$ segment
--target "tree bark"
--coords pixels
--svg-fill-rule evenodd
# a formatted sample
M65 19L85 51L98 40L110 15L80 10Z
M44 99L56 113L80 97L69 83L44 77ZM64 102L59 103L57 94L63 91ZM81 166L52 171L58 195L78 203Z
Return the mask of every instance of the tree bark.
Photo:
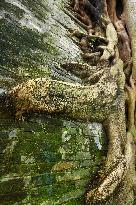
M94 67L96 68L94 84L88 80L88 85L74 84L50 79L40 78L30 80L15 87L8 92L6 98L8 105L11 104L14 108L16 113L16 117L20 119L24 117L24 114L31 112L47 112L51 114L57 113L61 113L67 117L71 118L84 120L92 122L102 122L106 130L107 136L109 141L108 148L107 158L102 171L90 185L85 196L85 204L95 205L99 204L104 205L129 205L134 204L135 196L134 197L135 179L135 153L134 136L135 128L134 123L135 101L134 97L135 89L134 83L136 62L135 61L135 19L132 18L130 10L132 3L131 1L123 1L125 10L125 12L129 13L127 21L125 21L129 29L129 33L131 40L133 64L132 75L133 79L130 80L130 84L126 85L128 108L127 125L126 127L125 104L125 95L124 91L125 85L125 81L123 69L123 63L119 54L118 47L118 39L119 35L128 48L128 60L130 60L129 42L128 38L124 38L123 33L120 34L120 28L117 24L118 20L116 13L116 1L107 1L107 10L105 1L101 2L105 5L103 12L108 16L102 18L101 27L101 33L106 39L108 43L102 42L95 46L95 50L90 48L90 35L97 31L92 31L92 24L84 21L87 18L91 20L92 13L89 17L88 8L92 1L74 1L74 9L80 16L82 21L87 27L87 34L82 34L77 32L73 34L79 39L79 43L84 53L83 57L90 59L87 65L83 64L78 67L77 64L68 63L68 67L66 70L71 69L73 73L79 72L82 77L81 70L85 71L88 70L94 74ZM94 60L94 66L90 65L97 51L99 63ZM95 34L95 41L103 38ZM126 32L124 25L123 27L123 32ZM99 16L95 16L95 20ZM123 25L121 20L121 26Z
M136 34L136 1L131 1L133 0L127 1L129 0L124 0L123 3L124 3L124 7L125 19L128 31L130 36L131 42L132 58L133 67L132 68L132 75L135 80L136 78L136 44L135 40Z

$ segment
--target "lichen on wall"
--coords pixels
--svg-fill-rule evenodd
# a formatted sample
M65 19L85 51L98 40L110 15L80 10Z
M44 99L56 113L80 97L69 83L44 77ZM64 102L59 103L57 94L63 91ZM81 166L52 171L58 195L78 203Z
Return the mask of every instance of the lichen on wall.
M33 204L40 205L63 204L67 205L82 204L86 187L90 180L100 167L104 158L103 142L99 141L99 137L104 138L101 125L91 127L91 124L72 121L39 114L32 114L23 122L18 122L9 110L5 110L0 105L0 199L0 204L6 205ZM54 78L68 80L72 77L66 72L58 71L58 67L62 64L68 62L82 62L81 51L75 40L70 37L69 29L74 29L78 26L65 11L68 0L33 0L23 1L13 0L5 0L0 3L0 90L0 95L13 86L27 79L50 76ZM93 127L95 127L95 132L93 135Z
M27 204L31 203L42 204L63 204L61 203L70 204L83 204L83 196L91 175L92 177L99 169L102 164L100 154L104 155L104 151L98 149L98 141L96 145L93 136L98 137L98 134L94 133L91 138L91 133L93 133L92 127L83 123L75 122L48 117L42 116L39 117L35 116L27 122L16 123L13 119L0 119L0 126L1 155L0 159L1 161L0 178L0 202L4 204L13 204L16 202L19 204ZM100 136L102 133L100 127L98 131ZM103 147L103 143L99 142Z
M69 60L72 61L81 61L80 53L81 52L78 46L73 42L69 36L69 29L74 29L76 26L70 17L63 11L64 5L67 1L41 1L16 1L6 0L1 2L0 17L0 42L1 46L0 55L0 61L2 72L8 71L11 76L13 81L15 77L19 80L26 77L30 78L35 77L46 76L46 72L50 69L54 69L57 64L63 63Z

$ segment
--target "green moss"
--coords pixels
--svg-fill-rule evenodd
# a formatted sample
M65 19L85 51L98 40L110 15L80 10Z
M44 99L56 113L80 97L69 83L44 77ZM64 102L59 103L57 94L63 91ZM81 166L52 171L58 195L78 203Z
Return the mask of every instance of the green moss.
M87 184L91 176L97 172L101 163L100 151L94 141L90 139L90 134L88 131L88 125L83 123L73 122L66 120L45 115L35 114L30 115L24 122L15 122L14 116L10 116L2 111L0 122L0 139L1 143L0 150L0 165L1 163L0 174L1 179L0 188L0 204L5 205L16 204L20 205L25 204L41 205L42 203L50 205L59 204L81 205L83 201L83 195ZM50 71L54 65L58 64L66 59L73 61L72 50L67 51L67 46L72 45L69 49L73 46L75 58L80 61L78 54L79 50L69 38L66 38L69 42L65 42L65 37L68 28L76 27L69 17L61 11L57 14L58 8L62 8L66 0L51 1L33 0L22 0L20 8L17 6L4 1L0 3L2 9L6 11L6 16L0 19L0 42L1 46L0 55L0 69L1 77L0 81L1 85L10 87L20 81L29 78L45 77L50 75ZM38 32L38 30L28 24L26 28L19 22L28 12L32 18L32 24L36 19L41 28L42 32ZM60 41L64 39L65 47L63 48ZM51 13L53 21L50 24L50 17ZM61 167L55 169L54 167L61 164ZM27 12L23 10L27 7Z
M5 88L10 88L15 85L19 82L29 78L33 78L49 76L51 71L55 66L61 62L71 58L73 59L73 53L79 61L79 51L77 46L72 43L71 39L66 37L67 27L75 26L70 18L62 10L63 5L67 2L66 0L54 1L52 3L48 0L48 1L37 0L31 1L33 0L23 0L20 2L0 2L1 9L0 30L0 72L1 76L0 81L1 86ZM68 51L68 46L71 42L71 50ZM64 44L64 50L62 45L59 44ZM68 21L66 24L66 19Z
M24 189L24 185L23 178L21 178L17 177L19 178L14 178L10 179L6 178L8 179L4 178L5 179L1 180L3 182L0 182L0 194L8 194L22 191Z
M21 176L29 176L27 175L35 176L37 173L37 175L39 174L43 174L46 172L44 171L50 172L51 168L53 167L54 163L36 163L38 162L34 163L26 164L21 163L21 165L17 168L19 168L19 172Z
M23 17L23 15L24 11L20 8L19 7L14 5L14 6L10 3L4 1L2 2L1 0L0 5L1 10L6 10L6 15L8 18L9 13L15 14L19 19Z
M80 190L76 190L75 188L75 184L71 182L72 183L53 185L55 186L41 187L37 188L39 189L35 188L37 189L31 189L31 194L32 198L36 200L38 197L38 201L44 202L49 201L51 202L54 201L57 203L55 204L61 204L61 203L69 200L69 198L77 198L76 193L78 193L77 195L79 196L79 192L81 194L82 191ZM59 198L63 198L59 200L58 200Z
M11 73L14 78L21 77L29 77L34 78L42 76L46 76L50 74L49 69L47 63L49 58L53 58L57 55L59 54L58 50L55 45L55 39L47 34L49 33L39 34L38 32L25 27L22 27L15 21L12 19L9 23L6 19L2 19L1 21L0 19L0 31L1 39L0 37L1 50L0 59L1 67L4 69L8 69Z
M79 205L84 204L84 199L80 197L76 199L72 199L62 205Z
M15 203L19 203L19 201L21 201L26 197L27 193L24 191L20 192L7 194L2 194L0 197L0 203L3 205L13 205Z
M27 0L29 1L22 0L22 4L26 6L25 7L29 9L35 16L37 18L43 21L44 22L46 16L49 12L50 10L48 6L49 4L48 0L47 1L37 0Z
M85 191L86 185L91 176L97 172L101 159L100 155L92 159L91 161L92 155L89 160L85 160L83 156L77 160L75 156L83 150L90 149L91 153L96 152L97 155L97 146L93 146L94 141L88 141L88 129L85 124L59 120L55 118L47 118L47 121L42 117L37 118L33 116L33 118L29 118L30 122L23 122L19 123L19 127L15 129L17 123L6 125L7 132L0 131L0 135L7 145L12 144L13 140L18 141L11 152L6 152L0 157L1 161L1 179L4 179L7 174L7 184L5 180L1 185L1 191L8 192L10 196L7 197L8 201L12 200L14 201L13 193L11 193L11 189L8 190L9 183L11 182L10 178L15 179L15 182L11 183L16 193L26 193L20 196L21 201L24 196L24 201L20 202L22 204L28 204L33 202L39 205L44 202L48 204L54 203L61 204L73 203L78 204L78 200L80 196L79 205L82 200L82 196ZM64 164L69 162L74 164L73 168L70 166L66 169L55 170L54 168L57 164L62 163ZM17 175L22 182L15 185ZM61 151L62 149L65 150L65 156ZM70 154L72 161L70 161L69 154ZM92 151L90 146L92 146ZM91 145L88 144L91 142Z

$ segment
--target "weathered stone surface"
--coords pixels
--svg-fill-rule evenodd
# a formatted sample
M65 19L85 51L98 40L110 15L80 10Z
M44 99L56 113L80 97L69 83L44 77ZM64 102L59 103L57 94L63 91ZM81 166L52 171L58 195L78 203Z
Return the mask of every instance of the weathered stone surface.
M78 123L49 118L37 121L34 117L31 122L17 124L13 121L8 125L6 123L6 130L3 125L0 128L0 141L2 142L0 158L1 162L0 177L1 175L0 188L0 203L5 204L13 204L18 201L18 204L27 204L31 203L42 204L42 203L49 204L59 204L63 203L68 204L82 204L83 196L91 174L92 176L99 170L101 163L100 156L102 152L101 148L103 139L102 129L101 125L97 126L97 124L90 124ZM93 127L95 127L95 131L94 133Z
M87 124L74 122L38 115L30 117L28 121L22 122L16 122L12 116L0 107L0 200L0 204L5 205L16 204L63 204L83 204L83 196L86 187L90 179L99 169L104 158L103 148L103 135L102 126L97 124ZM54 1L56 0L36 1L38 0L18 1L5 0L0 3L0 81L1 93L22 81L31 78L43 77L51 75L58 79L69 81L78 79L63 70L59 71L57 69L60 63L64 64L73 61L82 62L81 51L76 43L76 39L69 37L69 29L74 29L78 26L64 10L64 4L68 1L64 0Z
M1 75L0 82L6 85L8 84L9 86L14 83L15 79L19 80L30 77L31 78L46 75L51 68L55 75L56 69L60 62L63 63L70 61L81 61L80 50L78 46L73 42L69 36L69 29L75 29L76 25L72 20L63 10L64 6L68 1L40 1L17 1L5 0L1 3L0 16L0 36L1 52L0 56L1 70Z

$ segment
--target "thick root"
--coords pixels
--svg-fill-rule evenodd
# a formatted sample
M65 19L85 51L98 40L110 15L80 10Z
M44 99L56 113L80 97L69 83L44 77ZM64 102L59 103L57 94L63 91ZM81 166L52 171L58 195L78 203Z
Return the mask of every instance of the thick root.
M130 78L130 86L126 85L125 86L127 90L128 94L128 114L127 127L129 131L133 130L135 127L135 115L134 117L135 111L135 106L136 102L135 104L136 96L136 90L133 79L132 80L132 75Z

